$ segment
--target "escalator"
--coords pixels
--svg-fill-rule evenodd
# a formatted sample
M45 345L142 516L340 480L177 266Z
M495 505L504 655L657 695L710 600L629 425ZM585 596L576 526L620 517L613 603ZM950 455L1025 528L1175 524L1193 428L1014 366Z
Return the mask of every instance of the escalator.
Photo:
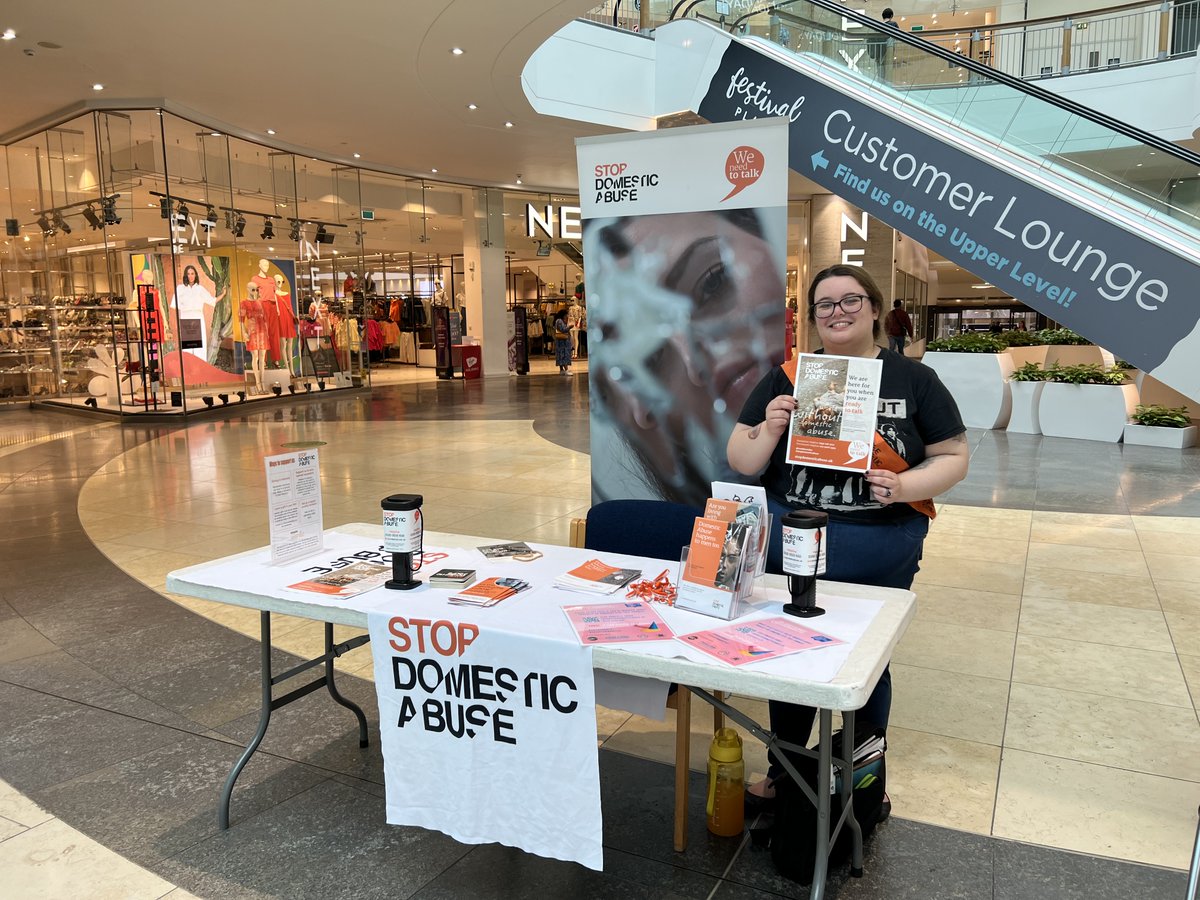
M969 271L1190 396L1200 395L1200 204L1190 189L1200 171L1200 156L907 33L892 29L829 0L778 3L727 23L733 34L708 22L685 18L659 27L654 34L654 115L689 111L712 123L782 115L790 120L790 168Z

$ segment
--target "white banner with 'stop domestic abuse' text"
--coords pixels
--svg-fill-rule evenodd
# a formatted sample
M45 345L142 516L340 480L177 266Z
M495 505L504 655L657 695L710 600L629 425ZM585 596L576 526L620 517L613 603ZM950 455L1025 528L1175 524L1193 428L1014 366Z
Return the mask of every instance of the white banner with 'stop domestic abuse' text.
M372 611L369 616L385 773L387 822L435 829L467 844L497 842L546 857L577 862L602 871L602 831L591 651L575 641L516 634L461 621L419 619Z

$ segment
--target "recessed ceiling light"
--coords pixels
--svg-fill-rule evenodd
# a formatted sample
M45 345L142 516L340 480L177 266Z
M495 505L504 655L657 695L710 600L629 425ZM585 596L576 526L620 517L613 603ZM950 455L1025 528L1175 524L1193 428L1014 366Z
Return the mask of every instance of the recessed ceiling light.
M105 86L100 83L94 83L91 88L95 91L102 91Z
M210 136L214 136L214 137L222 135L221 134L221 133L216 131L212 131L211 133L210 131Z
M0 35L0 39L5 40L12 40L18 37L14 29L8 28Z
M475 110L478 108L476 104L472 103L468 103L467 108L470 110Z
M453 47L450 51L452 55L459 56L463 55L464 51L458 47Z
M360 158L361 155L359 153L355 153L354 152L353 157L357 159Z
M268 128L265 132L269 135L275 135L276 133L277 132L273 129Z
M507 128L511 128L513 127L513 123L511 121L506 121L503 125Z
M437 174L438 173L438 169L436 168L432 168L431 171L433 174Z

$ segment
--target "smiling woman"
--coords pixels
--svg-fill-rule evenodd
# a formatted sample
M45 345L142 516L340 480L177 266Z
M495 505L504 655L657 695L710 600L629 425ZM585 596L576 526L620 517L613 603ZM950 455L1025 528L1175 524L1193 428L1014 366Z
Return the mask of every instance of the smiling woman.
M593 488L597 498L624 497L663 499L703 506L711 481L733 477L723 451L738 411L759 379L783 359L783 214L772 217L774 212L745 209L592 220L584 224L589 277L590 362L593 420Z
M808 292L808 318L814 323L825 354L881 360L880 393L872 466L865 474L787 463L784 439L798 406L793 393L795 363L784 364L766 375L750 394L727 446L731 465L744 475L760 475L774 520L768 552L767 571L782 572L781 517L794 509L818 509L829 514L826 544L826 580L908 589L919 568L923 544L934 510L931 499L966 476L968 459L965 429L952 396L929 367L877 344L882 337L879 321L885 302L879 287L864 269L845 265L829 267L815 276ZM771 701L771 729L786 742L805 743L814 717L811 709ZM861 720L886 729L891 703L891 681L886 669L861 714ZM753 805L773 796L772 779L779 774L774 761L767 781L752 787ZM832 382L818 405L837 406L842 381Z

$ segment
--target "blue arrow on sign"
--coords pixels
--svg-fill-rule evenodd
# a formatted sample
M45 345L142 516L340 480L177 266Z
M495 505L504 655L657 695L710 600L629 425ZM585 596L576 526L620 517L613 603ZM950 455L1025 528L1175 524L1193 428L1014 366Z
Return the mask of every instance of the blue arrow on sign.
M823 154L823 150L821 150L811 156L812 165L814 169L825 169L829 164Z

